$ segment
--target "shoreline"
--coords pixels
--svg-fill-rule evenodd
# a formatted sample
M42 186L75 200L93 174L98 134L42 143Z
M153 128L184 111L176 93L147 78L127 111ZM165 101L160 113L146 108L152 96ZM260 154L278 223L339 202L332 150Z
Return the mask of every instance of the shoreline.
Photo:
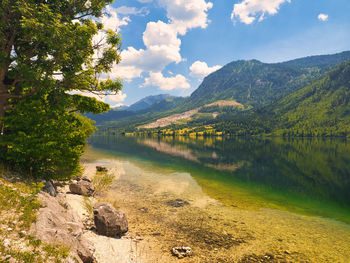
M166 263L179 262L187 263L202 262L235 262L239 263L252 262L315 262L322 259L322 262L336 262L337 256L333 253L336 246L343 255L347 248L342 245L348 238L345 233L340 235L340 226L328 224L330 220L314 217L308 217L274 209L245 210L238 201L234 206L227 206L218 199L210 199L190 176L183 173L168 173L161 169L157 170L138 166L134 163L114 159L106 155L97 156L91 155L85 159L83 176L92 179L96 172L96 165L106 166L115 177L110 190L105 189L98 197L86 197L70 193L68 184L57 186L58 196L52 197L45 193L38 193L42 204L38 212L39 224L41 215L48 219L45 209L51 204L54 208L50 211L58 218L63 218L67 221L59 226L48 225L46 230L50 233L65 230L65 235L52 236L57 240L61 238L62 243L69 245L68 239L73 238L86 249L91 251L97 262L101 263L145 263L157 261ZM91 204L102 202L107 202L126 212L129 224L129 231L122 238L114 238L98 235L92 228L91 214L86 207L87 201ZM171 248L180 247L191 247L194 254L180 260L171 254ZM61 262L91 262L82 260L72 261L80 253L72 253ZM313 244L318 241L317 250ZM51 241L44 238L40 236L43 241ZM54 225L64 221L60 219ZM159 180L154 182L154 176ZM317 251L322 251L319 256ZM329 242L333 243L331 248Z

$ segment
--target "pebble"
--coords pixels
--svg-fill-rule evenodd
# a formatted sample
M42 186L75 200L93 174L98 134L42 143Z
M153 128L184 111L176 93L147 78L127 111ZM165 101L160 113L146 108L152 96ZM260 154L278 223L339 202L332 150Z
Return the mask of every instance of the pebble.
M9 228L6 230L10 231L13 231L13 228Z
M5 258L5 260L9 260L11 257L11 255L6 255Z

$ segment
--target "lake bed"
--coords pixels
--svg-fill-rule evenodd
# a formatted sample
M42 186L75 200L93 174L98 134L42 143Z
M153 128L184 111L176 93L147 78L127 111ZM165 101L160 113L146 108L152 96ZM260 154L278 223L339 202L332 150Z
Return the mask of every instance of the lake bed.
M177 246L190 246L194 252L191 257L183 259L183 262L334 262L346 262L350 253L349 196L349 147L345 141L291 140L273 139L171 138L96 136L90 140L90 147L84 158L84 164L87 172L93 172L94 165L101 164L107 166L116 177L111 189L106 194L104 198L126 212L129 220L130 234L140 241L137 251L139 262L149 262L156 259L160 262L174 262L178 260L170 254L170 248Z

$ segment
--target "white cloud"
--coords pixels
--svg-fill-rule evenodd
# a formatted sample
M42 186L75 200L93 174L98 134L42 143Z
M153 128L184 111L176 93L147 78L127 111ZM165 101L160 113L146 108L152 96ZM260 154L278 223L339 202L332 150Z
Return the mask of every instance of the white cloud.
M207 63L199 61L197 61L193 63L190 68L192 76L197 77L201 79L213 72L219 70L222 66L217 65L212 67L208 67Z
M328 20L328 16L329 15L325 14L322 13L318 15L318 19L321 21L327 21Z
M136 7L121 6L116 9L116 12L121 15L139 15L144 16L149 14L149 10L148 9L144 7L140 9L134 8Z
M104 25L104 29L108 29L116 31L120 31L119 30L121 26L126 26L131 21L129 17L120 18L118 15L117 9L107 5L106 10L108 14L109 15L104 15L101 20L101 21Z
M274 15L278 13L280 5L286 2L290 3L292 0L243 0L241 3L235 4L231 16L232 21L236 22L238 20L246 24L250 24L254 22L258 18L259 22L263 20L266 14L270 15Z
M198 27L203 28L207 27L209 22L207 18L207 11L212 7L212 3L201 0L158 0L163 7L167 10L167 15L169 19L168 24L162 21L152 22L148 23L143 34L143 41L146 48L140 49L136 49L130 46L121 52L122 62L114 67L111 76L117 77L121 77L129 81L134 78L141 77L143 72L150 73L150 77L145 80L144 86L158 86L162 89L167 90L177 88L189 88L190 86L187 82L186 78L180 75L170 78L164 78L161 72L165 69L166 66L172 63L179 63L184 60L181 55L181 39L178 37L185 34L190 29ZM164 82L169 81L169 83Z
M149 77L145 79L145 82L143 86L158 86L162 90L184 89L188 89L191 87L187 80L183 75L179 74L174 77L164 77L162 73L160 72L150 72L150 76Z
M164 6L167 11L167 16L170 20L172 25L176 28L177 32L182 35L186 34L187 30L198 27L202 28L206 28L209 22L207 18L207 11L213 7L213 4L204 0L159 0L159 3Z

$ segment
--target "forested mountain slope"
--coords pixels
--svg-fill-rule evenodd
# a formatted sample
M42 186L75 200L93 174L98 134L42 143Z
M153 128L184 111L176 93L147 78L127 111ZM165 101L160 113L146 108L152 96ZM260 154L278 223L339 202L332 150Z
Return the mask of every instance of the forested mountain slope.
M350 132L350 107L349 103L350 99L350 61L341 64L335 69L326 74L323 78L285 97L276 103L273 107L274 116L278 121L275 127L281 130L289 130L295 133L301 133L305 134L316 133L334 133L338 134Z
M192 93L189 104L198 106L218 100L222 100L233 99L249 108L256 107L272 102L295 91L309 83L319 78L321 75L340 63L350 59L350 51L332 55L314 56L294 60L282 63L267 64L256 60L231 62L219 70L207 76L197 90Z

